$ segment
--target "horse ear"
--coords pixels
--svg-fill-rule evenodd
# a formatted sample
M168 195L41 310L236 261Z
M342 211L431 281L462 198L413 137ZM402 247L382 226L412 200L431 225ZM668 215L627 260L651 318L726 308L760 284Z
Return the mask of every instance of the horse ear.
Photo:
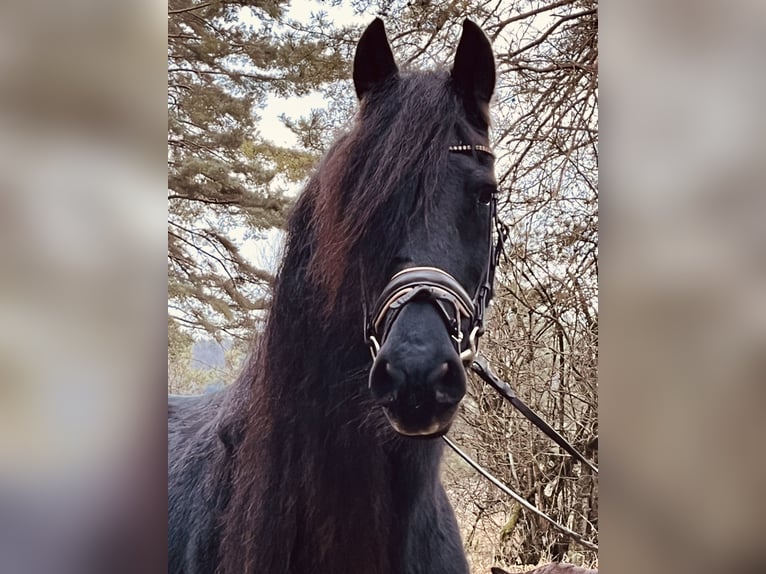
M373 86L398 73L398 68L395 62L394 57L387 38L383 22L380 18L376 18L366 29L360 39L356 50L353 67L353 79L357 95L360 100Z
M495 83L495 70L494 59L490 42L479 26L466 18L463 23L463 31L457 48L453 67L451 73L455 88L462 97L469 117L483 127L487 127L489 123L489 102L494 91Z

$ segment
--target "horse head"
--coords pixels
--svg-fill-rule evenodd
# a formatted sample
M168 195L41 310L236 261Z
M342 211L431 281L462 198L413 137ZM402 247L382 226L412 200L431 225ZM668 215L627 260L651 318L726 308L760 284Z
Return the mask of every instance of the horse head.
M479 27L466 19L450 73L439 77L439 87L453 104L444 136L420 143L421 149L410 149L406 135L396 153L414 155L422 160L403 164L411 172L400 179L399 196L415 198L389 252L386 269L387 282L372 293L366 316L365 334L373 356L368 388L397 433L408 436L435 437L448 431L466 390L466 368L470 366L483 328L484 312L491 297L497 248L492 235L496 216L494 157L489 144L489 104L495 85L494 60L490 43ZM366 30L358 43L353 68L353 79L360 106L359 122L372 130L381 119L375 107L389 105L397 84L408 82L408 73L399 72L381 20L375 20ZM408 113L440 114L430 106L426 92L420 101L407 100ZM412 120L411 130L421 129L416 119Z

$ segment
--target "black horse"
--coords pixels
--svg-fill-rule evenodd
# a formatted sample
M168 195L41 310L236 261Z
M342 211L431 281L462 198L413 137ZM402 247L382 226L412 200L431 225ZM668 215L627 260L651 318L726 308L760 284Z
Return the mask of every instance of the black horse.
M381 21L377 19L366 29L358 44L352 71L360 108L351 128L336 141L309 181L289 218L286 248L265 330L236 384L225 390L199 397L169 399L169 571L175 573L269 574L468 573L468 568L455 516L438 477L443 441L433 439L448 431L466 388L465 366L471 361L491 292L496 181L488 136L488 105L494 89L495 73L491 46L480 28L466 19L451 71L399 72Z

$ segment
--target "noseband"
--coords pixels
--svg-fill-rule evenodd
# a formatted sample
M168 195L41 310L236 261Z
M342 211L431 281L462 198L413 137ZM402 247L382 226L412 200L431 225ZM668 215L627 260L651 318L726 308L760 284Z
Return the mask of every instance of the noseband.
M381 292L370 314L365 317L365 337L374 360L398 315L407 304L413 301L428 301L434 305L443 319L464 367L470 366L476 354L479 337L483 334L485 311L492 297L494 277L505 234L497 216L497 204L494 195L490 202L490 221L488 237L489 255L482 279L472 298L464 288L450 273L435 267L413 267L404 269L395 274ZM494 156L490 148L482 145L460 145L448 147L450 152L482 152ZM497 228L497 240L493 242L493 227Z

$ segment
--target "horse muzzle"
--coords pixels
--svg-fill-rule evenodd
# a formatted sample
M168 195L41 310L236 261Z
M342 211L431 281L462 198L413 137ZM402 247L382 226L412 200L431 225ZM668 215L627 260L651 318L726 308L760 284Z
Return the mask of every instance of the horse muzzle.
M446 432L452 422L466 390L466 375L464 367L447 333L443 328L441 319L428 301L415 301L402 310L377 354L370 373L369 386L374 399L382 408L391 425L401 434L409 436L437 436Z
M408 436L432 437L443 434L449 429L466 390L466 368L473 360L476 350L476 338L480 335L481 325L476 322L475 305L464 289L451 275L437 268L417 267L403 270L395 275L384 289L367 324L367 338L374 361L370 374L369 385L376 403L381 406L389 421L398 433Z

